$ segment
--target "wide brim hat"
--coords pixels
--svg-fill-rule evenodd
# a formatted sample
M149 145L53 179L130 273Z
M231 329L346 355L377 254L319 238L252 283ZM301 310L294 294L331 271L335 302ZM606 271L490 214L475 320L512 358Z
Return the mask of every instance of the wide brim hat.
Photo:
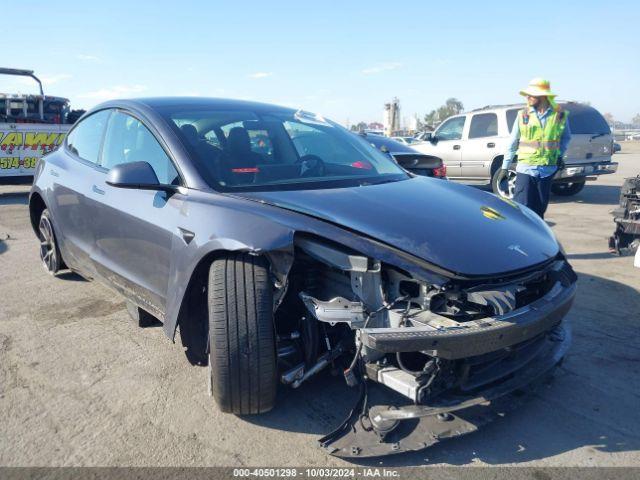
M548 80L540 78L535 78L530 81L528 86L524 89L520 91L520 95L525 96L543 96L551 98L549 99L556 97L557 95L551 91L550 84Z

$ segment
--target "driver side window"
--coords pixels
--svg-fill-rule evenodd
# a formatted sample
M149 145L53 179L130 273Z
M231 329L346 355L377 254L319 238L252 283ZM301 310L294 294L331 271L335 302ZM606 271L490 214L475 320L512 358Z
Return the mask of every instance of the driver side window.
M137 119L125 113L115 111L108 122L103 149L101 166L108 169L120 164L142 161L148 162L152 167L160 183L168 185L179 185L179 176L172 162L158 142L148 129Z
M438 140L461 140L463 131L466 118L464 115L460 117L451 118L445 121L437 131L436 134Z

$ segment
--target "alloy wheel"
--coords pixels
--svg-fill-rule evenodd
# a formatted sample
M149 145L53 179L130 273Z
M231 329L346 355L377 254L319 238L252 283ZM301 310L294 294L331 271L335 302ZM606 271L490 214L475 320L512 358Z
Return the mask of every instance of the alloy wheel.
M40 220L39 226L40 238L40 255L44 268L51 274L56 273L57 267L57 255L54 235L50 219L43 215Z
M500 180L498 183L498 193L502 196L511 199L514 197L515 188L516 172L509 170Z

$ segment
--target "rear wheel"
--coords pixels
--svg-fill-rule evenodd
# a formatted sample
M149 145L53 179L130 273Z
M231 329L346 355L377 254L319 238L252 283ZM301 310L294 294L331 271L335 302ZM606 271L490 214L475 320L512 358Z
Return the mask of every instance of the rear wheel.
M41 214L38 227L38 234L40 241L40 258L45 269L49 274L54 275L63 268L62 258L58 247L51 219L48 209L44 209Z
M209 332L209 356L211 391L221 411L242 415L266 412L274 407L277 388L275 333L273 321L273 295L265 259L244 253L234 253L214 260L210 268L208 288Z
M584 187L587 182L583 181L582 182L564 183L556 183L552 184L551 191L555 194L561 196L570 196L575 195L581 191Z

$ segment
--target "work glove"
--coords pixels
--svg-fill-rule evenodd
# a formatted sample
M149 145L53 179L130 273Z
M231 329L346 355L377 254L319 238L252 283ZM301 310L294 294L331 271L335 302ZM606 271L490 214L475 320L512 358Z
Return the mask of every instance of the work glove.
M559 156L557 160L557 164L558 170L562 170L565 166L564 158L563 156Z

